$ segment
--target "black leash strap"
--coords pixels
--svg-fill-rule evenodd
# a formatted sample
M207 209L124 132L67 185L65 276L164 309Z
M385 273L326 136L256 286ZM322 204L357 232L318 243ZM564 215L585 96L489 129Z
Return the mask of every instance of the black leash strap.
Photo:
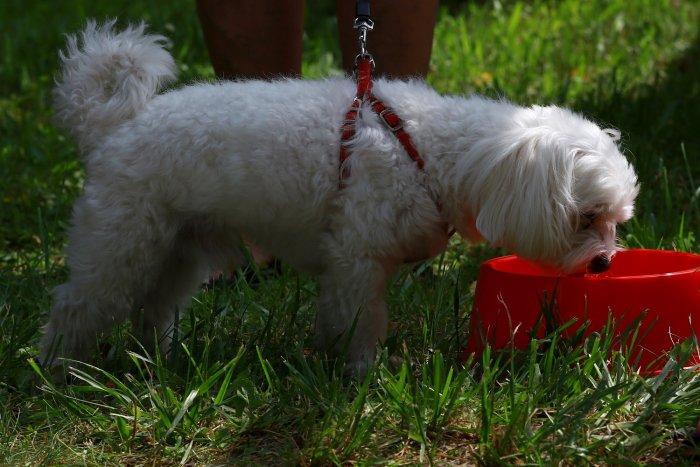
M370 2L367 0L356 0L356 23L361 20L367 20L371 21Z

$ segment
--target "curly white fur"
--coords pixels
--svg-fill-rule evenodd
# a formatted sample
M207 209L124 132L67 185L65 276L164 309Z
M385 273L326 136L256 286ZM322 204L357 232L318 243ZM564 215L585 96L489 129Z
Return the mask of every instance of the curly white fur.
M187 301L209 268L241 260L241 236L292 265L320 276L321 289L316 329L318 345L332 349L358 316L348 353L349 365L359 372L373 359L376 344L385 337L388 317L383 292L387 278L403 261L434 256L446 247L445 221L464 236L479 236L524 256L568 270L578 268L600 253L609 257L615 252L615 225L630 218L638 188L635 172L619 150L613 135L576 114L554 106L525 108L480 97L443 97L420 81L376 81L375 94L398 111L426 163L423 175L372 111L362 111L349 162L352 174L343 190L338 189L339 128L355 90L351 79L223 82L191 85L156 96L160 84L174 77L173 59L161 46L163 37L144 35L142 25L116 34L111 23L99 27L91 22L79 38L70 37L56 94L58 118L79 140L88 171L85 192L75 205L67 250L70 280L55 290L53 307L42 343L44 360L51 361L54 355L86 358L97 334L131 316L141 322L147 336L168 334L176 306Z
M113 32L115 20L98 26L94 21L90 21L80 36L68 36L66 53L60 53L62 71L54 92L57 123L70 131L77 139L84 152L99 144L106 131L133 117L157 92L161 85L175 79L176 70L173 58L162 46L165 42L165 37L157 35L144 35L145 24L131 26L120 32Z

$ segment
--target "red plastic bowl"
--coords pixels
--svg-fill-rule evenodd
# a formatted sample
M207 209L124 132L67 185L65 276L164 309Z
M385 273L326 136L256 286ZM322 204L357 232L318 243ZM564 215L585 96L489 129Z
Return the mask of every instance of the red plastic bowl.
M525 349L529 344L531 332L541 316L544 301L550 302L555 291L559 322L564 323L576 316L578 323L566 331L570 335L579 324L589 320L588 333L602 329L611 314L616 324L616 332L620 333L643 314L639 336L632 353L633 361L638 360L641 370L646 373L658 371L665 362L665 355L675 344L694 334L700 336L700 255L669 251L636 249L623 251L616 254L609 269L605 273L562 275L515 256L506 256L486 261L480 268L471 320L471 331L465 354L480 353L487 341L495 349L512 346ZM695 354L687 365L700 365L700 357ZM541 325L535 332L541 338L545 333Z

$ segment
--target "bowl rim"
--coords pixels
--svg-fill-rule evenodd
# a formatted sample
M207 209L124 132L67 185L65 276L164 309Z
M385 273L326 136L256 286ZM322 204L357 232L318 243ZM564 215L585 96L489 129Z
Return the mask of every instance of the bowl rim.
M512 276L555 279L594 281L642 279L671 277L692 274L700 271L700 254L671 250L653 249L635 248L620 250L620 253L627 252L652 252L656 254L683 256L697 258L699 262L698 266L664 273L612 276L603 276L593 273L582 273L568 274L561 272L552 271L551 273L543 269L542 272L532 273L505 271L495 267L496 264L505 260L510 260L515 259L533 264L534 263L517 255L513 254L492 258L486 261L482 264L481 268L488 268L500 274Z

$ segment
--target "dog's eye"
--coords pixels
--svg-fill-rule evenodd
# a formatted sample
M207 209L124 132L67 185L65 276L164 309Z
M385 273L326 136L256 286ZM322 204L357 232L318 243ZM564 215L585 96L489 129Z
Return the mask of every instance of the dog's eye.
M597 214L596 212L585 212L581 214L580 224L579 225L581 230L584 230L590 227L594 222L596 218Z

